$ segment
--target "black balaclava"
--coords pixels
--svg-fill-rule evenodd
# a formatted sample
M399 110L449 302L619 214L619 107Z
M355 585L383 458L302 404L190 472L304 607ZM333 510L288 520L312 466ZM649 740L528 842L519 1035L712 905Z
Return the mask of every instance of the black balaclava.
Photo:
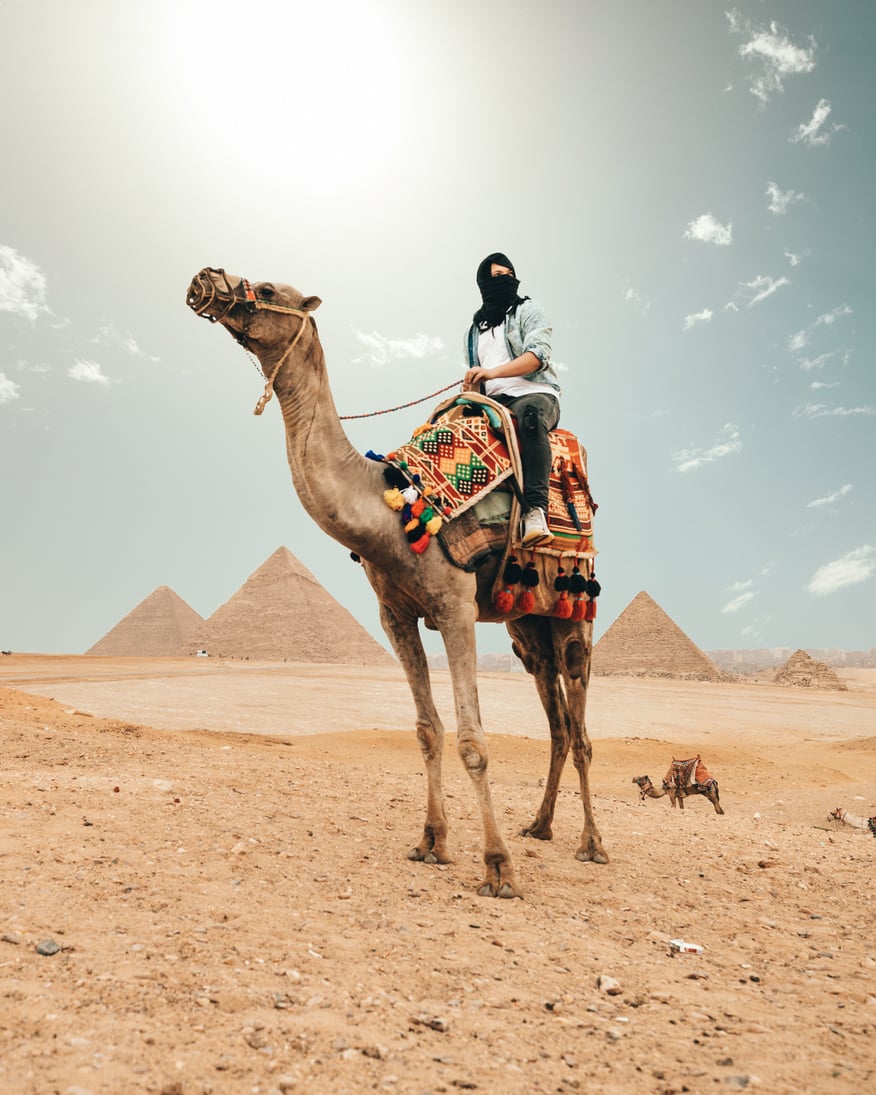
M503 322L506 315L525 299L518 296L519 281L516 277L513 265L506 255L497 252L489 255L480 263L477 272L477 283L481 293L483 304L473 317L473 321L480 329L484 330L494 327ZM491 276L491 268L494 263L509 268L513 274L507 275Z

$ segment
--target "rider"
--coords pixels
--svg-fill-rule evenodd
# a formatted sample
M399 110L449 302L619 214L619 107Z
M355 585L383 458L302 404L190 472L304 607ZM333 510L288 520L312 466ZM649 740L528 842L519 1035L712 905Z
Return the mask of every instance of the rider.
M487 396L506 405L517 421L524 483L523 546L532 547L552 539L547 522L548 488L551 465L551 452L548 433L558 425L560 388L551 360L551 327L540 306L529 298L518 296L519 283L513 265L506 255L497 252L486 256L477 269L477 281L483 305L475 312L465 340L467 370L463 382L463 390L483 390Z

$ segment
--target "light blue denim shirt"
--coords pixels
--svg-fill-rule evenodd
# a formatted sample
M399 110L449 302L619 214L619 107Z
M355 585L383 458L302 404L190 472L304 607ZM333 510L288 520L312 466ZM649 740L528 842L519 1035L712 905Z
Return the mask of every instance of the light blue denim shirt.
M560 396L561 388L551 361L551 341L552 327L539 304L529 298L519 305L514 313L505 317L504 332L507 349L512 360L528 351L533 353L541 363L540 367L531 373L525 375L525 379L551 386ZM477 345L479 332L473 323L468 329L465 340L466 368L472 368L478 365Z

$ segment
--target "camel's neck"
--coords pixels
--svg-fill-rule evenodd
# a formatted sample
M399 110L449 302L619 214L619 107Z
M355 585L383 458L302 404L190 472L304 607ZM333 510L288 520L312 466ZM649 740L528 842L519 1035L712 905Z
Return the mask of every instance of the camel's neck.
M361 508L365 499L378 498L383 509L381 489L383 483L379 466L354 449L342 428L329 386L324 355L315 327L308 320L308 329L290 355L281 364L273 385L285 422L287 454L294 487L307 512L325 532L352 550L361 550L367 522ZM272 360L262 360L265 375L270 376L283 351Z

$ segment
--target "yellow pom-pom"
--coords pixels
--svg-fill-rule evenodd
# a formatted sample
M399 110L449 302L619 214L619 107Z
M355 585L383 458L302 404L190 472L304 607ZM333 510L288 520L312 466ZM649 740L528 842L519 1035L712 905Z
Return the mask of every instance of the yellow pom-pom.
M412 531L417 528L418 528L420 523L418 518L414 518L404 526L405 533Z
M425 524L426 531L433 535L435 535L441 528L443 524L443 518L439 515L435 515Z
M393 510L399 511L405 506L405 501L399 488L392 488L384 491L384 501Z

